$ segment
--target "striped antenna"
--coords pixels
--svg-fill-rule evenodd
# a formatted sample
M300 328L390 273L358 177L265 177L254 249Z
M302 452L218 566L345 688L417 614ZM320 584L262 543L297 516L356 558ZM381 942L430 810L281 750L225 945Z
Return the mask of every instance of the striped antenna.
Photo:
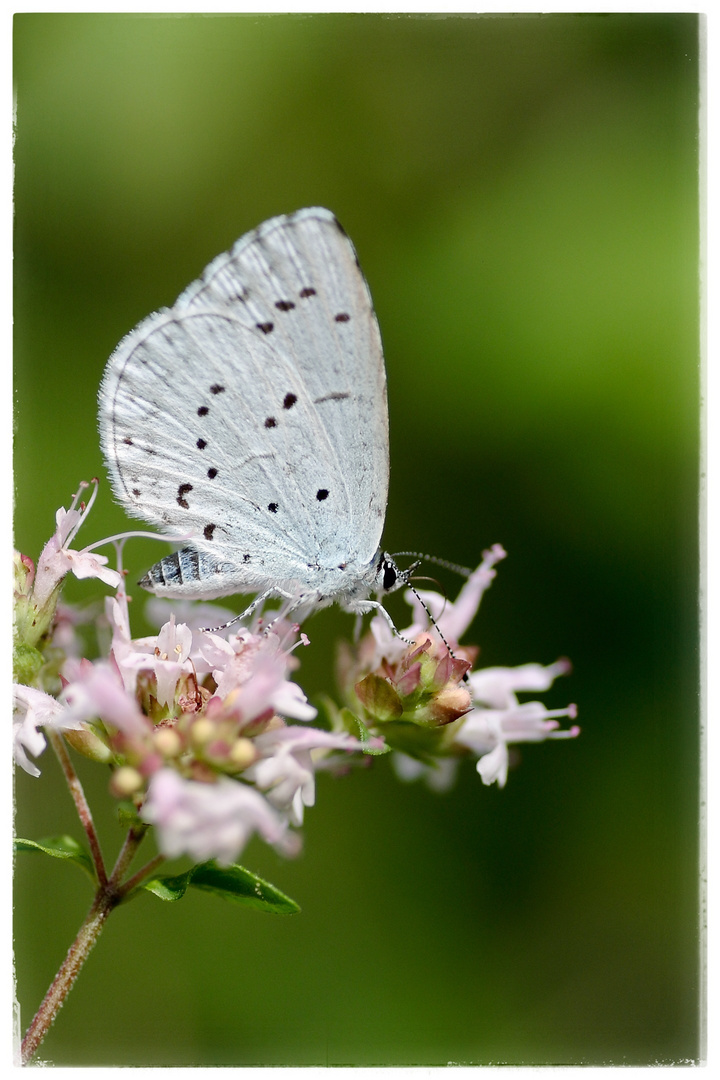
M412 584L408 583L408 587L420 604L425 612L431 625L435 628L440 638L445 645L450 655L453 659L458 659L424 601ZM472 571L466 569L444 560L436 559L430 556L425 556L418 553L406 552L401 552L397 555L407 555L416 556L420 559L424 558L456 571L457 572L466 576L470 575ZM463 676L463 681L468 683L467 671Z
M408 587L415 596L423 608L430 622L434 627L453 659L458 659L449 645L446 639L425 603L417 591L413 587L412 585L408 584Z
M406 551L393 553L393 558L401 556L406 556L415 557L435 564L455 572L464 577L469 577L473 572L471 569L438 557L421 553Z

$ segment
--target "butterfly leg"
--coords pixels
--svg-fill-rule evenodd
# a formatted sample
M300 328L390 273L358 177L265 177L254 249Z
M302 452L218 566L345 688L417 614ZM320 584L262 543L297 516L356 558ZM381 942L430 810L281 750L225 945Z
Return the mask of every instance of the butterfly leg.
M354 600L345 605L346 610L350 613L356 613L358 616L375 611L381 615L385 619L394 635L398 637L407 644L412 645L416 643L406 638L397 630L391 617L387 611L380 602L371 600Z
M226 623L215 627L203 627L202 630L206 632L216 632L248 618L267 600L275 596L281 596L292 601L293 597L277 588L271 588L258 595L245 610Z

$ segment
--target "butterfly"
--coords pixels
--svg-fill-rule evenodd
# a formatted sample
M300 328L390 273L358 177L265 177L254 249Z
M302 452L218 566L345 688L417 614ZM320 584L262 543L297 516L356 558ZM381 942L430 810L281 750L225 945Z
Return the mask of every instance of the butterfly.
M386 510L389 473L387 390L381 338L368 287L352 244L334 215L324 208L309 208L268 220L236 242L230 251L216 258L172 306L148 317L123 339L108 362L99 393L99 424L102 448L115 495L131 515L151 522L169 536L188 538L186 546L152 565L139 584L159 596L208 600L237 593L257 595L239 618L247 617L271 598L281 598L283 613L300 619L314 610L336 602L353 614L378 611L393 625L379 598L407 583L415 566L402 571L380 545Z

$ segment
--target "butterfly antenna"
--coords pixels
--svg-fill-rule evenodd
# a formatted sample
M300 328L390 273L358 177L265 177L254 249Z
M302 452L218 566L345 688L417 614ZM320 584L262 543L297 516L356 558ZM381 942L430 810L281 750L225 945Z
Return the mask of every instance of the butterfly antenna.
M464 577L468 577L473 573L472 569L460 565L441 558L426 554L408 551L393 553L393 558L403 556L414 557L424 561L430 562L450 570Z
M422 598L412 585L408 584L408 587L418 600L442 641L445 645L453 659L458 659L453 651Z

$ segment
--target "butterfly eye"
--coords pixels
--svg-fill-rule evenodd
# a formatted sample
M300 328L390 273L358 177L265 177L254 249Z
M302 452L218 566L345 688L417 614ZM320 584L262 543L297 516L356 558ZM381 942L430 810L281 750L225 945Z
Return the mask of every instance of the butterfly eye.
M383 589L388 592L394 585L397 579L397 574L393 565L386 561L383 566Z

